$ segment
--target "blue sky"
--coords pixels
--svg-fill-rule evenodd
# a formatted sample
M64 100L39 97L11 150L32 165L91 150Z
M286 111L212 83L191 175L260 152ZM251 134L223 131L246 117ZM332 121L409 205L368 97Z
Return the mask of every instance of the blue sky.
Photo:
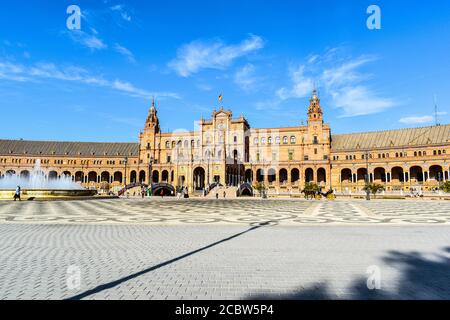
M434 123L434 96L439 108L439 122L448 124L450 99L450 1L299 1L214 0L202 1L92 1L18 0L3 4L0 13L0 101L1 115L0 138L19 139L102 141L136 141L152 100L156 96L162 130L193 129L194 122L202 116L209 117L213 109L221 107L216 97L223 92L223 105L237 116L243 113L253 127L294 126L305 120L309 97L315 83L320 94L326 122L330 123L333 133L345 133L430 125ZM67 6L77 4L82 12L81 30L70 30L66 28ZM367 6L377 4L381 10L381 30L369 30L366 25Z

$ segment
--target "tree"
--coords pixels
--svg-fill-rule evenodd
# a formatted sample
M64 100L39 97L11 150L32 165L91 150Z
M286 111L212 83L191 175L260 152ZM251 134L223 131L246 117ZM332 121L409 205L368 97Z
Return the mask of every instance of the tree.
M307 182L306 181L305 186L302 192L303 193L305 194L305 198L307 199L312 198L310 199L316 198L320 199L321 197L319 193L320 189L318 185L316 183L312 182Z
M446 181L445 183L441 184L440 189L447 193L450 193L450 181Z
M253 188L258 191L261 196L262 196L264 191L265 191L265 187L264 187L263 183L259 182L257 182L254 186Z
M368 183L370 184L366 184L366 186L362 189L367 192L368 191L372 193L375 196L378 192L386 190L385 189L385 187L383 185L375 183Z
M319 192L320 188L319 187L316 183L312 182L307 182L306 181L304 190L309 192L313 192L315 193Z

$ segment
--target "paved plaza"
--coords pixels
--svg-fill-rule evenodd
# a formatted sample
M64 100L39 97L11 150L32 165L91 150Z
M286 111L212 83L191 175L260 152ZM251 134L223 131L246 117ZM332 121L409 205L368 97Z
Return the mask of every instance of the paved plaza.
M216 200L201 199L179 200L172 198L150 200L137 199L122 199L79 201L61 201L23 202L0 201L0 222L16 223L65 224L128 224L151 225L178 225L182 224L205 225L253 225L268 222L272 225L296 226L301 225L371 225L375 224L396 225L438 225L445 224L450 225L450 201L378 200L353 200L323 201L292 199L280 199L262 200L258 199Z
M42 202L0 202L0 299L358 299L377 298L450 299L450 201L403 201L389 200L357 201L251 200L168 200L115 199L109 200ZM379 289L369 290L367 284L368 278L373 285L374 275L379 282Z

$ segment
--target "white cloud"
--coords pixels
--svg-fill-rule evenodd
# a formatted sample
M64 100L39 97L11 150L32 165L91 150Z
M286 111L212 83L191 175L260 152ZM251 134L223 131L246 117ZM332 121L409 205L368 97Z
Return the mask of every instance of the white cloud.
M283 87L278 89L276 93L280 100L284 100L292 98L302 98L307 96L311 94L314 86L314 81L310 78L305 76L305 67L306 66L302 65L296 68L291 68L290 73L290 78L292 82L292 88L287 88Z
M185 45L178 49L177 57L169 63L169 67L177 72L181 77L187 77L204 69L215 69L222 70L229 66L234 60L257 50L263 48L264 44L262 38L252 34L249 38L236 45L227 45L220 41L216 41L207 43L199 41L195 41Z
M83 31L79 30L72 30L65 32L73 41L82 45L88 48L93 51L98 50L106 49L108 46L104 43L105 42L98 37L97 38L98 33L92 32L95 34L89 34Z
M255 73L255 66L251 63L247 64L236 72L234 76L234 81L242 90L247 91L252 91L256 89L260 83L262 79L256 76Z
M345 58L338 58L337 53L343 50L337 48L328 49L323 55L309 55L306 59L307 63L294 68L290 68L289 75L291 82L291 86L287 87L282 87L275 92L280 102L288 99L309 97L312 92L315 83L324 89L322 98L328 96L330 100L331 105L342 110L341 117L348 117L366 115L381 112L396 105L394 99L383 97L367 85L366 81L374 76L366 72L362 72L361 68L371 62L376 61L375 57L369 56L361 56L355 59Z
M336 86L346 85L350 83L358 82L369 78L371 76L366 74L362 74L357 71L358 68L370 62L374 61L374 58L363 57L359 57L359 58L345 62L339 66L326 69L322 72L321 80L328 88Z
M334 105L334 106L343 110L341 117L348 117L365 115L377 113L385 110L395 105L392 99L379 97L372 92L365 86L351 86L345 87L331 93Z
M122 80L116 79L112 81L99 76L93 75L83 68L73 66L61 67L51 63L40 63L30 66L26 66L5 61L0 61L0 80L14 81L19 82L36 82L43 79L67 81L109 88L128 95L129 96L150 100L154 97L161 98L172 98L179 99L179 95L171 92L154 92L138 88L132 84Z
M120 45L121 44L115 44L114 49L120 54L126 58L129 62L134 63L136 62L134 55L130 50L125 47Z
M129 22L133 19L132 18L130 14L126 9L124 5L120 4L121 5L115 5L109 8L113 11L119 13L122 19L128 22Z
M427 116L414 116L404 117L399 120L400 123L407 124L418 124L429 123L433 121L433 117L429 115L425 115Z

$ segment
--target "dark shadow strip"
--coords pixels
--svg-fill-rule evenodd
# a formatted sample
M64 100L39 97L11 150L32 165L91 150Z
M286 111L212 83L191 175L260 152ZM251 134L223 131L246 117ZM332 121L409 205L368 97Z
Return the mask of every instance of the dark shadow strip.
M250 228L249 229L239 233L213 243L198 249L172 259L161 263L138 272L130 275L108 283L100 285L94 288L74 296L65 300L80 300L85 298L89 296L100 292L104 290L110 289L123 283L155 270L176 262L198 253L205 250L209 249L220 244L238 237L255 230L264 226L269 225L270 222L265 222Z

